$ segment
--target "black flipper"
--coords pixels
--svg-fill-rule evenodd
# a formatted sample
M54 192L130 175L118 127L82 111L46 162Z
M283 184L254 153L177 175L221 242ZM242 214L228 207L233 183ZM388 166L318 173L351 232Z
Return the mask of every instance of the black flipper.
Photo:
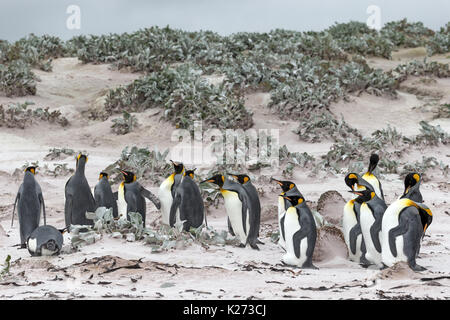
M300 243L303 238L307 237L310 231L310 229L309 227L305 225L306 226L302 226L300 230L299 230L293 235L294 251L296 257L299 258L300 258Z
M359 224L357 224L350 230L349 234L350 240L349 238L350 249L352 253L352 254L356 254L357 237L361 234L361 228Z
M116 201L118 201L118 191L114 192L113 193L113 199Z
M67 195L66 197L65 206L65 223L70 233L70 227L72 223L72 197L71 195Z
M176 213L178 208L179 208L181 201L181 197L179 193L176 193L171 205L169 219L169 225L173 228L176 222Z
M161 208L160 199L159 201L158 197L153 194L153 193L141 186L141 194L152 202L158 210Z
M228 225L228 229L229 233L233 236L235 236L234 230L233 229L231 225L230 219L228 217L227 219Z
M281 231L282 235L282 238L285 242L285 232L284 227L285 215L283 215L283 216L280 220Z
M399 224L398 226L391 229L388 233L389 244L391 252L394 257L397 257L397 250L395 242L396 238L397 237L406 233L407 229L407 225L405 224Z
M45 226L46 224L46 217L45 204L44 199L42 194L41 192L38 196L39 200L43 210L44 224Z
M16 205L20 197L20 193L18 192L16 196L13 208L12 219L11 223L11 227L13 227L14 218Z
M377 252L381 253L381 244L379 238L379 233L381 230L381 219L379 219L374 222L370 229L370 233L372 241Z

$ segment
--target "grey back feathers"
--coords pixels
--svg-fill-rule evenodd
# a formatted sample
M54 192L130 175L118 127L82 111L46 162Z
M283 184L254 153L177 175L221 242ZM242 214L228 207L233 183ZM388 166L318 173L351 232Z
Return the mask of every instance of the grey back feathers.
M50 255L55 255L59 254L62 248L63 244L63 236L61 232L52 226L48 225L44 226L41 226L37 228L32 232L27 240L27 245L29 253L33 256Z
M110 185L106 176L103 176L96 185L94 189L94 197L96 205L96 208L100 207L113 208L113 217L116 218L118 217L118 208L116 200L114 196Z

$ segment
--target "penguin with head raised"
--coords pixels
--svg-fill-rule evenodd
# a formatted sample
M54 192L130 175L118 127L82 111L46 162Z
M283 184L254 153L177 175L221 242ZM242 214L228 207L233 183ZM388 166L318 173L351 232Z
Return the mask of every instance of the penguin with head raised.
M384 201L384 196L381 184L378 178L374 175L373 171L374 171L379 161L379 157L377 154L373 153L370 158L369 165L367 172L362 176L362 178L372 185L373 188L377 196Z
M427 229L430 225L432 221L432 213L430 209L422 203L406 198L402 198L392 203L387 209L383 217L381 234L382 256L382 260L383 264L389 267L400 261L407 262L410 268L415 271L422 271L427 269L416 264L416 258L420 249L420 243Z
M360 190L351 191L358 196L354 201L360 204L360 223L366 249L365 259L379 267L382 267L381 246L380 238L381 234L382 219L387 207L384 201L377 196L373 187L373 186L358 175L353 173L357 178L357 183L360 188Z
M191 227L196 228L200 227L202 225L204 218L204 205L200 190L194 179L194 172L196 169L184 171L181 181L176 189L170 212L170 226L172 227L176 224L183 223L183 230L189 231Z
M279 239L278 244L285 250L285 238L284 223L285 215L286 211L291 205L290 201L284 198L283 196L288 194L290 196L298 196L303 197L302 195L294 183L290 181L282 181L272 178L271 177L271 181L274 181L279 184L282 190L278 198L278 215L279 235Z
M285 215L284 224L286 247L286 252L282 258L282 262L288 265L297 266L303 268L308 268L317 269L312 262L312 258L315 246L317 234L315 219L311 211L305 202L304 198L300 196L292 196L282 195L286 199L292 204L287 210Z
M158 193L158 198L160 202L161 206L162 222L163 224L170 225L170 212L172 205L174 195L177 187L180 182L185 170L183 163L171 161L172 163L174 171L170 176L163 181L159 188Z
M255 212L250 211L251 201L247 193L241 184L225 178L225 176L219 174L200 182L203 183L207 182L219 185L221 193L224 198L225 208L233 230L240 242L240 246L244 247L248 244L254 249L259 250L257 243L257 238L258 230L256 229L257 225L250 223L256 220L254 217L249 216Z
M11 226L13 226L14 217L16 205L17 204L20 232L21 248L26 248L26 241L30 235L39 225L41 214L41 210L43 211L44 221L44 226L46 223L46 218L45 205L40 185L35 178L36 167L34 166L26 167L23 181L19 188L18 192L16 196L13 209Z
M404 182L405 188L403 195L399 198L401 199L405 198L410 199L416 202L422 203L423 202L423 198L420 189L421 178L420 174L414 172L412 173L408 173L405 178Z
M85 175L85 166L88 160L87 156L81 153L76 156L76 170L73 176L70 177L65 186L65 219L66 227L70 229L70 225L93 225L93 220L86 218L86 212L93 212L96 208L95 200L93 196L89 185Z
M244 189L247 193L250 199L250 225L254 225L252 229L257 231L257 237L259 237L260 224L261 210L261 206L259 197L258 192L254 185L253 185L249 176L245 174L236 174L226 173L231 176L238 182L242 185ZM258 238L256 243L263 244Z
M101 172L99 176L99 180L94 189L94 197L97 208L101 207L112 208L113 212L113 217L116 218L118 217L118 209L117 202L111 188L110 184L108 180L109 175L105 172Z
M371 263L365 258L366 250L364 239L361 229L360 220L360 211L361 203L360 203L354 199L348 201L344 207L342 224L344 237L345 242L347 246L350 260L359 263L366 268ZM359 189L363 189L362 186L358 186L358 180L357 175L353 173L346 174L345 181L346 185L352 190L348 191L354 193L356 185Z
M33 231L27 240L27 246L29 253L33 256L48 256L59 255L63 245L63 233L68 229L66 228L59 230L54 227L49 225L45 225L37 228Z
M133 172L129 171L121 170L124 180L119 186L118 195L118 199L119 217L122 218L126 217L128 220L130 219L128 213L131 212L136 212L140 213L142 217L143 224L145 227L146 215L146 205L145 198L149 199L153 203L157 209L160 209L161 205L159 200L153 193L146 189L137 182L137 177ZM122 211L125 207L127 211Z

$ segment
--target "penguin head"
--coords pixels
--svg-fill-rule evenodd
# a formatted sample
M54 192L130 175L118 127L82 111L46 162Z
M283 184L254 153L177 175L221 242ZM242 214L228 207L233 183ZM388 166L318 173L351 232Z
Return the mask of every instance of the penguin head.
M183 177L184 176L188 176L192 179L194 179L194 173L197 168L193 168L195 169L189 170L184 171Z
M348 187L353 191L355 190L355 185L357 185L359 189L361 187L358 183L359 178L357 174L355 173L350 173L345 176L345 182Z
M81 163L79 162L84 161L84 163L87 163L88 159L87 155L85 155L81 153L79 153L76 158L76 163L78 167L78 163Z
M136 176L133 172L130 171L120 170L123 175L125 183L131 183L135 181L136 181L137 177Z
M284 199L288 200L291 204L291 206L295 206L294 207L303 203L304 203L305 199L301 196L283 196Z
M175 174L180 174L184 171L184 167L183 163L179 162L175 162L171 160L170 161L172 162L174 169Z
M101 172L99 175L99 180L100 180L105 177L108 181L109 176L108 173L104 172Z
M244 174L236 174L226 173L231 176L235 179L241 184L244 184L250 181L250 177L248 175Z
M52 251L56 251L58 246L57 246L56 242L52 239L48 241L47 242L45 245L47 250Z
M274 181L279 184L282 189L282 190L284 193L294 188L296 184L290 181L282 181L272 178L271 177L271 181Z
M25 171L26 172L31 172L34 176L35 174L36 166L30 166L26 168Z
M225 181L225 177L223 175L219 174L216 175L208 179L202 181L199 183L210 182L208 183L213 183L219 186L219 187L223 187L223 185Z
M376 195L374 191L369 189L365 189L365 190L354 191L350 191L353 193L359 196L354 200L357 202L361 204L365 202L367 202L373 199L375 196Z
M431 210L425 207L418 207L420 217L423 228L423 234L422 238L424 237L425 233L425 232L432 222L433 218Z
M375 169L379 161L379 156L377 154L373 153L370 158L369 162L368 173L370 173L371 174Z
M412 189L417 189L419 186L421 181L421 177L419 173L413 172L414 173L409 173L405 178L404 184L405 188L403 196L407 195L411 190Z

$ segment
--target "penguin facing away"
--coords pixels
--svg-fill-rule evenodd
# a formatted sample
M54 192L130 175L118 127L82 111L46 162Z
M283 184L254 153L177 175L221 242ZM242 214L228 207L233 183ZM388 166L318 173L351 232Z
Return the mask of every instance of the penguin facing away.
M149 199L155 206L158 210L161 207L160 202L154 194L139 184L136 180L137 180L136 176L133 172L121 170L122 175L123 173L124 181L119 185L118 196L118 209L126 208L126 212L121 212L119 209L119 217L124 218L125 216L128 220L130 219L128 213L131 212L137 212L141 214L144 226L145 226L146 216L146 205L145 198Z
M189 231L191 227L196 228L200 227L202 225L204 218L204 205L200 190L196 183L194 181L194 172L196 169L184 171L184 174L181 181L176 189L170 212L170 226L172 227L177 223L181 223L183 220L183 230Z
M365 267L369 266L370 262L365 258L366 250L364 239L362 233L360 222L360 210L361 204L353 199L348 201L344 207L342 225L343 229L344 239L348 249L349 259L360 264ZM353 186L357 185L357 176L350 172L345 178L345 182L352 190L348 192L353 192L355 187Z
M249 207L251 204L251 200L241 184L225 178L225 176L219 174L200 182L203 183L207 182L219 185L221 193L224 198L225 208L236 237L240 240L240 247L244 247L248 244L254 249L259 250L257 244L257 234L258 230L255 229L256 225L249 223L255 221L250 215L252 212Z
M289 196L283 195L284 198L291 202L291 206L286 211L284 224L286 241L286 253L282 256L282 261L284 264L296 266L303 268L319 269L311 263L316 241L317 233L315 221L312 213L306 204L303 197L295 196Z
M113 217L116 218L118 217L118 209L117 202L115 198L110 185L108 181L109 175L105 172L101 172L99 176L99 180L94 189L94 197L96 205L96 209L100 207L113 208Z
M46 218L45 205L40 185L35 178L36 166L31 166L26 168L22 184L20 186L16 196L13 209L11 226L13 226L16 203L17 205L19 221L21 248L26 248L26 242L31 233L39 226L40 218L42 208L44 219L44 226L46 223Z
M302 196L300 192L294 183L290 181L282 181L272 178L271 177L271 181L274 181L280 185L282 191L278 197L278 215L279 235L279 240L278 242L279 246L285 249L285 241L284 220L286 211L291 205L290 201L282 197L288 193L289 193L289 196Z
M373 173L379 161L379 157L377 154L373 153L370 158L369 162L369 166L367 172L361 177L366 181L371 184L377 196L384 201L384 194L382 188L381 183L379 180Z
M387 207L384 201L377 196L372 185L356 174L352 173L357 176L358 185L365 189L351 192L359 196L354 201L360 204L360 224L366 250L365 258L370 262L382 268L381 246L381 242L380 240L383 215Z
M407 198L416 202L422 203L423 202L423 198L421 193L420 190L421 176L417 173L413 172L406 175L404 183L405 187L404 193L400 198L400 199L405 198Z
M415 271L422 271L427 269L416 264L416 258L420 249L420 243L427 229L430 225L432 221L432 212L428 207L421 203L417 203L408 198L405 198L394 201L387 209L384 215L382 223L382 262L387 266L391 266L400 261L407 262L410 268Z
M73 176L70 177L65 186L65 219L66 227L70 229L70 225L93 225L93 219L86 219L86 211L94 212L96 207L95 200L93 196L89 185L85 176L85 166L88 160L87 156L80 153L76 159L76 170Z
M68 229L59 230L54 227L49 225L45 225L37 228L33 231L27 240L27 246L29 253L33 256L49 256L58 255L62 249L63 243L63 233Z
M175 194L176 188L179 183L180 182L185 169L183 164L170 160L172 163L174 168L174 172L167 178L163 181L159 188L158 193L158 198L161 204L162 223L170 226L170 211L172 206L173 198Z

